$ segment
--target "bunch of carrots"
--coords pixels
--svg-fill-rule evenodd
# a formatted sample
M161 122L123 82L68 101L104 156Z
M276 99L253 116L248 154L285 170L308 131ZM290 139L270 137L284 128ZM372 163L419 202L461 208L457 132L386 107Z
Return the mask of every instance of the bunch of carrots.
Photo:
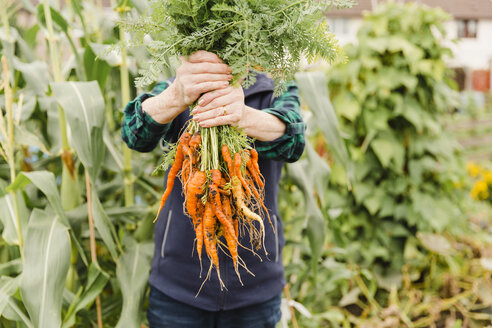
M238 246L254 252L264 246L265 227L261 216L256 213L265 213L270 219L263 201L264 189L264 179L259 170L257 150L252 148L246 134L230 126L223 126L208 128L201 128L192 120L170 152L166 155L163 165L167 166L173 162L168 174L167 185L161 200L156 220L173 188L176 176L181 180L185 198L184 210L192 221L196 237L196 249L201 265L203 246L210 261L207 279L215 266L221 287L225 287L220 277L218 250L227 251L232 259L235 270L240 282L239 265L252 274L238 255ZM250 247L240 245L239 241L244 234L249 235Z

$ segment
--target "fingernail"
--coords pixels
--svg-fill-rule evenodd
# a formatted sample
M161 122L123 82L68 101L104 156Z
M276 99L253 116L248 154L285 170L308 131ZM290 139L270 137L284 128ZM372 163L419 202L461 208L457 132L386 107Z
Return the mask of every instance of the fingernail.
M201 105L199 106L203 105L204 101L204 99L200 99L198 102L198 105Z
M223 82L223 83L224 86L228 86L229 84L229 82Z

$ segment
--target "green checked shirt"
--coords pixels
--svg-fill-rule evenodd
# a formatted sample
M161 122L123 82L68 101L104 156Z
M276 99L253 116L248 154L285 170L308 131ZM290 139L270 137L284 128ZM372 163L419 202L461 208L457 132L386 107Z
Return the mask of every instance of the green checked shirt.
M300 104L298 88L295 83L289 83L285 91L281 96L273 98L273 82L264 76L258 75L257 83L244 91L246 104L254 108L258 108L260 103L265 103L265 97L269 97L269 107L260 109L275 116L286 124L286 130L284 135L272 141L255 141L255 147L260 156L270 159L290 162L294 162L301 157L305 144L304 133L306 126L302 119L299 109ZM158 83L150 93L143 93L127 104L124 110L124 118L122 123L121 136L129 148L142 152L148 152L153 150L162 138L167 142L176 142L182 127L174 121L167 124L158 123L142 110L142 104L145 99L158 95L170 85L171 81L163 81Z

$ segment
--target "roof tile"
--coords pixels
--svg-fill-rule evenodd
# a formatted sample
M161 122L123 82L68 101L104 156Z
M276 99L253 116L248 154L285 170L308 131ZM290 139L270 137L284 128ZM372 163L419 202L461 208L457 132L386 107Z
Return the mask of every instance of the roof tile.
M432 7L440 7L458 19L492 19L492 0L420 0L416 2L428 5ZM358 5L348 9L336 9L331 11L326 15L333 17L342 17L361 16L364 11L372 9L373 3L381 3L385 1L378 0L358 0ZM405 2L412 2L409 0L402 0Z

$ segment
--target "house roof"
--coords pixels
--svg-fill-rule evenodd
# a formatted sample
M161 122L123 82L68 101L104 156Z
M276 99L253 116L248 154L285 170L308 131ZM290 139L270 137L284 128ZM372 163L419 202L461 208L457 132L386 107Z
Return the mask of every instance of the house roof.
M492 19L492 0L418 0L413 2L418 2L433 7L440 7L456 18L461 19ZM352 17L361 16L363 12L372 10L373 3L382 3L382 0L355 0L359 3L348 9L335 9L330 11L327 15L331 17ZM411 2L410 0L401 0L404 2Z

